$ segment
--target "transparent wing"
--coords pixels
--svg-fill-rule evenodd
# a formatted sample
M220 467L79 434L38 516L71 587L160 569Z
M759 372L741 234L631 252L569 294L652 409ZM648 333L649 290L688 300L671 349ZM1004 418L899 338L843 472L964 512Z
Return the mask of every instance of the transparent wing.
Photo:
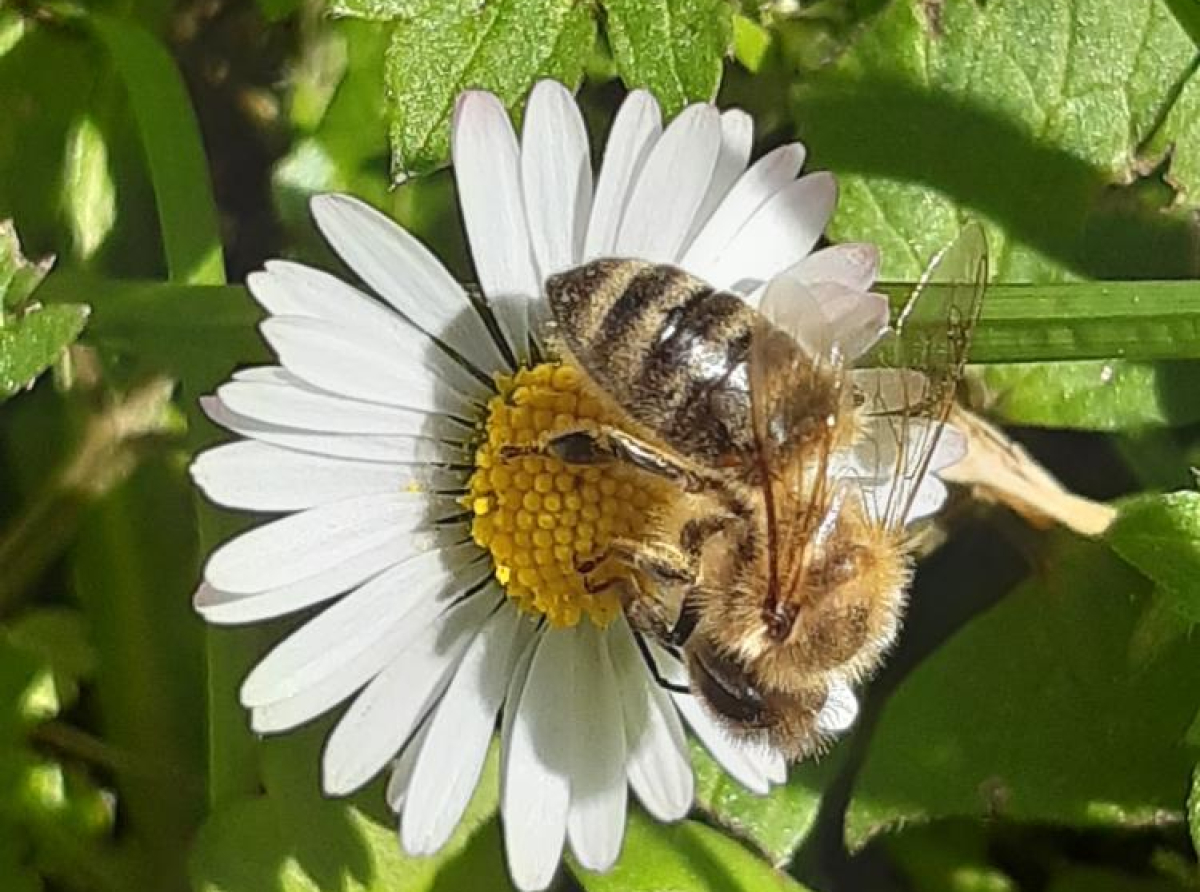
M987 246L983 228L971 222L933 259L897 319L894 330L877 354L884 364L879 368L854 371L851 381L861 407L865 428L853 452L853 465L864 484L876 521L895 530L936 510L944 499L945 487L930 473L957 461L965 449L964 437L946 424L968 356L971 337L980 314L987 278Z
M771 582L763 610L768 617L785 594L795 590L809 550L831 529L842 504L835 466L839 451L850 447L854 435L853 390L848 386L849 364L876 339L888 324L887 299L829 283L808 284L783 276L771 282L760 306L760 320L751 340L749 375L757 473L764 491Z

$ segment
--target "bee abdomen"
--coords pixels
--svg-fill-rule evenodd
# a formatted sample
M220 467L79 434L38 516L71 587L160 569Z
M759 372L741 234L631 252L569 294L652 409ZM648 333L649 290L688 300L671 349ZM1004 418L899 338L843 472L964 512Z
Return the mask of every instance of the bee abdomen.
M755 314L738 296L715 291L705 283L674 267L627 260L598 260L551 278L547 284L547 298L564 342L575 358L606 392L638 421L649 427L682 452L703 461L719 461L730 452L744 448L741 438L748 436L749 399L745 366Z

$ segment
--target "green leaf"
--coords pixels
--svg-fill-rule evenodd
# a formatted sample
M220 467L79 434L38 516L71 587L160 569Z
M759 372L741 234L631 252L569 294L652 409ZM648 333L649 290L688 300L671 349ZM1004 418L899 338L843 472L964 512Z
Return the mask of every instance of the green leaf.
M72 235L74 256L84 262L93 256L109 236L116 220L116 191L109 165L107 144L101 130L89 115L74 122L68 134L62 192L68 224Z
M50 307L33 307L16 319L10 319L0 331L0 401L31 385L38 375L45 371L80 334L88 317L89 309L82 305L59 305Z
M398 179L442 165L449 156L449 118L458 94L469 87L493 91L511 110L517 108L536 79L553 78L573 86L579 82L586 57L595 39L595 26L588 6L575 0L493 0L472 11L398 21L394 26L385 75L390 105L390 133L393 156L393 176Z
M38 295L52 308L83 293L92 298L94 311L89 322L87 340L115 358L134 357L181 380L188 395L207 392L241 364L265 360L267 354L255 327L263 315L243 286L179 285L157 282L115 281L62 271L49 277Z
M75 610L66 608L47 607L25 613L12 622L3 635L11 645L38 658L50 669L55 682L59 701L66 707L76 700L80 684L94 675L97 663L97 655L90 639L89 631L81 614Z
M1107 540L1114 551L1158 585L1173 607L1184 617L1193 622L1200 622L1200 492L1182 491L1165 495L1151 495L1138 498L1124 504L1113 525L1107 533Z
M481 876L496 875L499 864L499 839L493 828L499 797L497 754L494 750L463 820L448 843L434 857L412 858L402 852L394 826L380 824L354 805L322 799L316 792L316 760L310 757L297 775L294 758L286 757L274 770L275 780L268 785L268 795L237 802L215 812L205 824L193 850L190 868L196 892L320 892L333 888L349 892L465 892L478 888ZM489 844L481 848L475 839L482 835ZM308 746L298 748L309 757L315 755Z
M1167 0L1168 5L1174 15L1196 43L1200 45L1200 2L1196 0Z
M45 258L39 261L30 261L23 256L18 235L12 221L0 221L0 321L4 318L7 311L15 312L25 305L32 293L46 276L53 264L53 258Z
M839 173L842 197L830 232L835 239L865 239L881 245L884 277L913 280L933 252L948 242L968 215L986 222L996 278L1012 282L1064 282L1080 277L1180 276L1195 272L1195 223L1188 214L1168 210L1172 197L1139 178L1163 152L1152 141L1184 139L1185 114L1176 125L1169 115L1177 86L1189 78L1196 48L1162 0L1131 4L1092 0L1047 4L1034 0L941 4L896 0L871 22L857 42L837 63L816 74L795 91L794 117L817 165ZM1184 423L1200 416L1200 400L1190 397L1179 411L1156 392L1200 393L1200 371L1152 367L1114 367L1121 386L1092 391L1084 383L1097 367L986 371L984 380L1002 392L1002 417L1018 422L1109 429L1145 423Z
M1092 0L1047 4L1035 0L937 4L900 0L890 5L838 63L810 81L797 94L796 118L817 162L842 174L843 198L833 230L838 237L876 235L883 244L886 276L913 278L931 252L949 239L963 210L994 220L1000 228L990 232L995 270L1003 280L1061 280L1070 268L1093 267L1102 260L1136 262L1137 258L1089 257L1086 228L1110 186L1126 182L1134 175L1141 143L1153 133L1174 86L1190 69L1195 47L1160 0L1129 4Z
M49 307L31 301L31 296L48 272L52 261L29 262L23 255L16 231L10 221L0 222L0 402L32 384L37 377L59 358L63 351L79 337L89 313L88 307L78 304L65 304Z
M1038 572L990 610L976 617L908 676L885 707L853 791L846 821L847 839L856 848L885 828L933 818L994 816L1024 821L1086 826L1145 826L1181 815L1183 793L1196 760L1181 743L1194 715L1200 668L1187 637L1172 635L1147 643L1139 633L1158 602L1149 596L1149 583L1099 543L1074 539L1060 532L1037 562Z
M691 820L664 826L636 810L629 817L621 857L610 872L599 874L574 867L574 875L587 892L737 892L803 892L803 887L787 875L776 870L733 840L718 831Z
M329 12L336 16L344 16L379 22L386 22L402 19L412 20L423 17L440 17L463 16L476 13L485 5L484 0L333 0L329 5Z
M1196 887L1192 874L1194 867L1189 863L1179 877L1165 876L1134 876L1127 868L1086 865L1067 865L1044 886L1045 892L1189 892Z
M735 58L744 68L753 73L759 72L771 47L772 35L767 28L746 16L738 14L733 17L733 49Z
M605 13L606 31L620 75L628 87L645 87L655 95L667 116L676 113L691 101L712 101L720 84L724 60L733 42L733 5L726 0L600 0Z
M692 760L696 773L696 800L699 807L735 835L750 842L779 867L786 866L815 823L825 788L841 767L840 749L816 762L811 761L792 767L787 783L773 788L766 796L759 796L749 792L725 773L699 745L692 744Z
M1111 431L1144 429L1153 426L1180 426L1200 421L1200 366L1193 362L1148 363L1113 360L1052 363L1027 363L988 366L980 369L973 377L983 389L983 403L992 417L1012 424Z
M908 882L906 886L914 892L1019 892L1016 883L1001 870L989 863L988 842L986 825L970 822L940 821L934 824L909 828L888 837L885 843L888 854Z

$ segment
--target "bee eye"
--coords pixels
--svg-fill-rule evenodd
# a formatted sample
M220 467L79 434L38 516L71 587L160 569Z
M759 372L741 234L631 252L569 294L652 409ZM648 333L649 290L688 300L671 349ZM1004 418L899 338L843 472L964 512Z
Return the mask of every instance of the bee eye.
M713 710L728 720L740 726L759 727L765 721L766 707L764 695L751 677L745 666L738 661L721 653L707 641L700 641L688 651L689 675L698 692Z

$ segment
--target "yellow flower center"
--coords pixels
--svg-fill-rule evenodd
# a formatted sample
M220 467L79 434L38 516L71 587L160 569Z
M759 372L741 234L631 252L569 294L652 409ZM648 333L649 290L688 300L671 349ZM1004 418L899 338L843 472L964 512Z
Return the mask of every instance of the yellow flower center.
M598 628L607 625L622 609L617 588L589 591L576 563L600 555L613 537L640 537L650 509L662 495L661 485L617 464L587 467L571 466L545 454L503 455L504 447L544 444L549 435L618 422L576 368L562 363L545 363L496 379L499 392L488 404L484 440L475 453L475 468L463 503L473 512L472 537L493 556L495 577L522 610L545 617L555 627L575 626L585 614Z

